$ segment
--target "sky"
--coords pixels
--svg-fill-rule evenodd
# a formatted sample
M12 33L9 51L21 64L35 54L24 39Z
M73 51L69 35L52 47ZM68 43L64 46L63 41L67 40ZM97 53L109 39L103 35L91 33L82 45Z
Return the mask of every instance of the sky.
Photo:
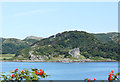
M2 37L9 38L16 38L23 39L28 36L32 36L43 37L48 37L52 35L66 31L75 30L81 31L85 31L91 33L100 33L113 32L117 32L118 30L118 3L116 2L5 2L7 3L2 3Z

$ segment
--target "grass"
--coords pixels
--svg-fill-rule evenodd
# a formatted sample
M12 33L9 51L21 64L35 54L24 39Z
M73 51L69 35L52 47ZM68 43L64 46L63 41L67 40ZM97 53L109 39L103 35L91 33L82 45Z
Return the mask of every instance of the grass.
M96 57L92 57L88 59L95 60L107 60L107 58Z
M0 60L4 60L5 57L6 59L7 60L12 60L17 59L13 56L15 56L15 54L0 54ZM63 59L63 56L59 55L58 57L53 57L50 59L44 59L47 61L54 61L58 60ZM88 59L93 60L107 60L107 58L97 57L91 57ZM84 56L80 55L78 59L77 58L69 57L69 59L74 60L79 60L86 59ZM18 61L19 60L25 60L27 58L17 58Z
M60 55L57 57L53 57L50 59L44 59L50 61L54 61L64 59L63 57L65 56ZM68 57L69 59L74 60L79 60L86 59L84 56L80 55L79 58Z
M15 55L16 54L0 54L0 60L3 60L5 58L8 60L13 58Z
M79 58L76 58L70 57L70 59L75 60L79 60L86 59L84 56L80 55Z
M60 56L56 57L52 57L52 59L44 59L50 61L55 61L63 58L61 57L63 56Z

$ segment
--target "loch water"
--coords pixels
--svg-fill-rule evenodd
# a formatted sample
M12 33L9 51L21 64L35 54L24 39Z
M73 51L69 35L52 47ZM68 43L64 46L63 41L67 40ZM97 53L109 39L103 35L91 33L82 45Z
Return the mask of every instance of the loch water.
M1 69L0 71L5 72L7 73L5 74L9 74L9 70L15 70L17 68L20 70L26 69L31 70L31 68L44 69L45 73L49 75L52 75L48 77L44 79L41 80L84 80L85 78L89 78L93 79L96 78L98 80L106 80L108 79L108 75L111 70L114 70L114 73L117 73L118 71L118 62L90 62L74 63L64 63L48 62L0 62Z

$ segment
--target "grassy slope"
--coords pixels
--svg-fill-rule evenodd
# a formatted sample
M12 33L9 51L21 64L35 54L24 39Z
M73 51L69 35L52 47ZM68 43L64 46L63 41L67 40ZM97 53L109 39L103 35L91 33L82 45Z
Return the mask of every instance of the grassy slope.
M8 60L12 59L15 55L16 54L0 54L0 60L3 60L5 58Z

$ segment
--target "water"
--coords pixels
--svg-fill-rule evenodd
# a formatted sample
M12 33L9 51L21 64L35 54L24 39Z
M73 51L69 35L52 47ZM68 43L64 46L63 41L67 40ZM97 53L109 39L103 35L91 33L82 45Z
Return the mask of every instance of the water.
M114 70L115 73L119 72L118 71L118 62L93 62L77 63L59 63L43 62L3 62L1 63L2 65L2 72L10 73L9 72L9 70L15 70L17 67L19 70L28 69L35 68L40 69L44 69L46 74L51 75L50 77L45 78L45 80L84 80L86 78L92 78L90 79L96 78L98 80L106 80L108 79L108 75L111 70Z

